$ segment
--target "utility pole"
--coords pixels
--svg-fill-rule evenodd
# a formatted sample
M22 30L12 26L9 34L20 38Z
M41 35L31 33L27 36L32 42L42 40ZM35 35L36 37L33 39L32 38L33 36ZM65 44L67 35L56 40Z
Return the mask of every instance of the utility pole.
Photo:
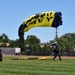
M54 33L56 33L55 37L55 41L58 42L58 31L57 30L58 28L56 26L56 32Z

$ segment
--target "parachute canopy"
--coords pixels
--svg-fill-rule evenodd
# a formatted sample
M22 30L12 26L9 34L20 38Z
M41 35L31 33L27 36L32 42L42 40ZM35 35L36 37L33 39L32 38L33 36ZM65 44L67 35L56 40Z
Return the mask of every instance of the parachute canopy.
M61 18L62 14L61 12L56 12L50 11L52 12L44 12L37 14L35 14L31 16L24 20L22 24L20 25L18 35L19 33L19 38L22 33L23 35L25 31L26 32L30 29L34 27L52 27L56 28L61 25L62 25L62 16Z

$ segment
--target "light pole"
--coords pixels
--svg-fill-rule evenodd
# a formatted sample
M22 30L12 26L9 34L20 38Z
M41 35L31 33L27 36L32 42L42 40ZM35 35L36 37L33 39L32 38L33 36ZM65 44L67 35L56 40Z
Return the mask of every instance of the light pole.
M57 30L58 28L56 26L56 32L55 39L57 43L58 41L58 34Z

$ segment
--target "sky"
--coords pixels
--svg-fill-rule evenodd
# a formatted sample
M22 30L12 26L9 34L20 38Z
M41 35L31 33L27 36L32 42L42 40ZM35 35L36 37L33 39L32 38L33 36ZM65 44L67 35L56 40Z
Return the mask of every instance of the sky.
M51 11L58 12L62 12L62 17L63 23L62 25L58 27L58 37L60 37L65 34L68 33L75 33L75 0L0 0L0 35L2 35L4 33L10 38L8 39L15 40L19 38L18 35L18 31L19 27L23 22L25 19L34 14L39 13ZM55 37L55 28L49 27L35 27L37 28L33 28L28 31L29 32L24 33L24 38L26 39L28 35L33 35L38 37L36 38L39 38L41 42L49 42L49 41L54 39Z

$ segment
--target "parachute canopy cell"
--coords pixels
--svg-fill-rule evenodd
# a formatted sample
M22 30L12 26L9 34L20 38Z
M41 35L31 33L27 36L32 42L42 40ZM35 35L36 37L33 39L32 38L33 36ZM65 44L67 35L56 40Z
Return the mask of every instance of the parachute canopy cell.
M37 14L35 14L31 16L24 20L22 24L20 25L19 30L18 32L19 36L25 32L26 32L30 29L34 27L52 27L56 28L60 26L61 24L62 26L62 13L60 12L56 12L50 11L52 12L48 11L50 12L44 12Z

